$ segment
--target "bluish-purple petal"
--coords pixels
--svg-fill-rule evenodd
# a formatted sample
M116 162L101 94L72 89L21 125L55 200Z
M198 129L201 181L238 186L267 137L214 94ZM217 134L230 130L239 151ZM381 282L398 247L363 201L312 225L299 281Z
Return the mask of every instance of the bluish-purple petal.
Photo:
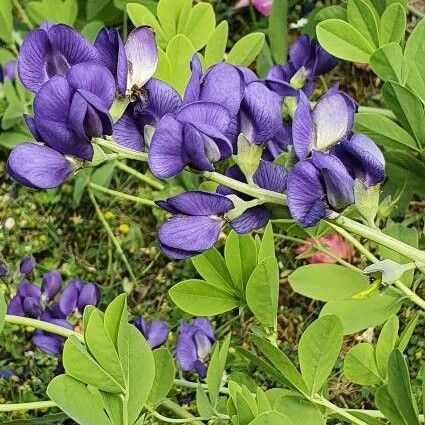
M287 182L287 174L285 169L281 166L273 162L261 160L258 168L255 173L253 178L255 183L260 187L264 189L270 190L276 192L282 193L286 190Z
M43 275L41 290L42 297L46 299L51 300L58 294L61 288L62 284L62 279L61 274L59 270L51 270Z
M250 233L256 229L260 229L266 226L269 220L270 216L269 210L266 207L260 206L248 208L245 212L235 219L231 220L230 223L231 227L239 234L245 234Z
M292 126L292 137L294 149L297 156L300 159L305 159L311 150L314 136L315 135L311 109L309 101L305 94L301 90L299 94L297 107L294 114Z

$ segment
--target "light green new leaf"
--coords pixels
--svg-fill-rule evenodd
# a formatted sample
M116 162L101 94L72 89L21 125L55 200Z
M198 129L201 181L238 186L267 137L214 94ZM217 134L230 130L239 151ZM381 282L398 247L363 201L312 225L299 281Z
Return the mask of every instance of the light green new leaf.
M315 394L326 382L334 366L340 352L343 338L343 329L340 320L335 316L324 316L313 322L304 332L300 338L298 352L301 374L307 385L310 395Z
M294 291L305 296L321 301L338 300L348 299L369 287L369 279L360 273L339 265L333 264L312 264L297 268L289 277L289 282Z
M406 25L406 12L404 8L398 3L394 3L387 8L384 12L382 16L379 24L380 44L382 46L388 43L392 42L399 43L402 39L405 33Z
M384 81L395 81L401 83L402 79L403 52L401 46L396 43L389 43L375 51L370 58L370 65L373 71Z
M239 301L227 292L219 289L201 280L191 279L179 283L169 290L169 294L174 303L182 310L190 314L202 316L212 316L223 313L239 306Z
M215 29L213 33L209 39L205 49L204 69L206 70L214 64L222 62L224 59L227 43L228 38L229 26L227 21L222 21Z
M370 56L375 50L371 44L358 30L348 23L339 19L330 19L322 22L318 25L316 30L318 39L323 48L338 58L354 62L368 63Z
M380 145L385 148L405 149L406 146L410 149L418 150L415 140L411 135L391 119L380 114L370 113L357 113L355 119L355 130L366 135Z
M254 32L245 36L238 41L232 48L227 57L227 62L232 64L244 66L249 66L256 58L262 49L265 41L265 37L263 33Z
M241 296L244 294L246 284L257 264L257 248L254 240L251 235L240 235L232 230L228 235L224 251L224 255L227 267L231 275L235 288Z
M108 372L122 387L125 387L125 379L123 370L116 349L109 333L104 325L103 318L97 309L91 313L84 336L87 347L94 358L104 370ZM119 316L117 322L120 323L119 321L120 317Z
M10 0L2 0L0 3L0 39L7 43L13 43L13 22L12 1Z
M246 286L246 300L249 307L259 322L266 326L275 327L278 306L279 286L279 269L277 261L275 257L267 257L258 264L251 275Z
M105 26L104 22L98 20L87 23L81 30L81 35L82 35L89 40L89 41L94 42L100 30Z
M377 390L375 394L375 403L379 409L390 422L393 425L407 425L401 416L393 400L388 391L387 385L384 385Z
M383 380L385 380L387 376L387 371L388 359L396 344L398 336L399 324L398 317L394 315L390 317L384 325L379 336L377 344L375 353L376 363L379 373Z
M273 222L269 221L264 231L261 241L258 254L258 263L268 257L275 257L275 253L274 236L272 223Z
M27 12L31 19L39 24L46 20L55 23L63 23L72 26L77 18L78 12L78 0L43 0L41 1L35 1L28 3Z
M404 357L400 350L396 349L389 355L388 368L388 391L401 416L407 425L419 425L418 411L415 400L413 396L410 381L408 368Z
M189 39L196 50L199 50L205 46L215 30L216 20L214 10L211 4L205 3L199 3L192 8L189 19L185 27L183 32Z
M402 125L416 140L419 146L425 146L425 117L423 104L419 98L411 91L407 88L400 85L395 82L386 82L383 89L385 100L396 116Z
M155 376L154 383L148 398L148 403L155 407L157 405L166 398L172 387L176 371L173 357L170 351L166 348L160 348L153 351L153 355L155 364Z
M180 15L184 7L187 2L186 0L162 0L158 2L157 9L157 16L163 30L164 35L166 40L168 41L172 40L177 33L178 26Z
M360 343L351 348L348 352L344 360L344 376L350 381L362 385L375 385L381 383L375 360L375 351L373 346L368 343Z
M158 49L158 64L154 77L167 83L172 84L172 80L173 80L172 76L171 65L169 60L167 56L162 49Z
M107 416L103 408L102 402L99 396L90 391L83 383L66 375L58 375L49 384L47 391L48 396L52 400L71 418L81 425L112 425Z
M288 37L288 0L273 0L272 11L269 20L269 38L271 51L274 62L278 64L285 63L287 58L288 48L287 35Z
M180 34L171 39L167 47L166 54L169 60L171 68L171 77L172 79L171 84L182 96L189 80L191 74L190 63L193 55L196 51L190 40L184 35Z
M211 417L214 413L214 409L210 402L205 389L200 385L202 384L198 384L197 390L196 393L196 405L200 416L204 418L211 418Z
M75 336L70 336L65 343L63 353L63 363L66 374L80 381L93 386L104 391L114 393L119 393L123 389L117 381L97 363L82 344L78 340Z
M233 292L232 283L232 279L225 262L223 258L216 248L214 247L209 250L192 258L192 262L195 268L202 278L210 284L226 291Z
M368 298L362 299L337 300L327 302L321 311L320 316L332 315L336 315L342 322L344 330L344 334L350 334L367 328L376 326L382 323L392 315L397 313L401 307L402 297L397 291L389 290L383 295L375 293Z
M349 24L360 32L367 40L370 44L376 48L380 45L380 36L378 30L378 23L376 17L377 13L370 4L363 0L348 0L347 7L347 19Z
M264 412L262 413L252 421L248 424L251 425L291 425L293 424L289 421L288 417L276 411L270 411L268 412Z
M396 345L396 349L397 348L402 352L405 350L414 332L421 314L417 311L412 316L407 324L401 333Z
M122 330L128 323L127 298L127 294L121 294L112 301L108 306L105 312L104 319L104 324L115 347L118 349L118 337L120 329Z
M1 332L4 326L5 321L6 309L7 308L5 299L4 297L4 293L0 293L0 332Z

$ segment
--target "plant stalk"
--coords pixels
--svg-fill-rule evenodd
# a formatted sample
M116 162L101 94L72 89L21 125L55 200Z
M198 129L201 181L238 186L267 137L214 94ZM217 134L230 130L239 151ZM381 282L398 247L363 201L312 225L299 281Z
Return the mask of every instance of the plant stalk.
M154 188L158 190L164 190L165 187L160 181L153 177L151 177L142 173L141 173L133 168L124 163L118 161L117 166L117 167L126 172L134 176L140 180L148 184Z
M97 139L93 139L93 142L102 147L104 147L114 152L119 154L123 158L129 159L133 159L144 162L147 162L148 158L148 154L144 152L140 152L125 148L119 145L112 140L107 140L99 138L95 138Z
M6 412L25 411L32 410L47 409L57 407L56 403L52 401L42 401L38 402L19 403L15 404L0 404L0 412Z

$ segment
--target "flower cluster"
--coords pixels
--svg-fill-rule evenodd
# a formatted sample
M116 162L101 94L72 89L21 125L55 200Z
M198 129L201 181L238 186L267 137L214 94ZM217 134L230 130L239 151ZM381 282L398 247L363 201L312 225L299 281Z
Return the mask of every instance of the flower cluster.
M92 138L110 136L126 149L148 152L149 168L156 177L164 179L178 175L186 167L202 172L215 172L218 162L227 167L227 177L260 190L287 193L288 205L292 217L303 226L313 226L332 211L340 211L354 202L354 183L357 178L367 187L381 183L385 177L383 156L375 144L365 136L353 133L354 116L358 105L335 86L322 96L312 109L309 98L313 92L316 77L330 71L338 62L314 41L303 35L290 47L289 62L271 68L266 78L261 81L251 69L220 62L204 71L196 53L191 60L191 76L182 98L169 84L153 78L158 62L158 52L153 31L147 27L136 28L124 43L116 29L102 29L93 45L66 25L45 25L29 34L22 47L18 63L19 76L26 87L35 93L34 118L26 117L26 122L38 143L18 145L12 152L6 165L10 175L28 187L43 188L57 186L77 167L93 158ZM190 191L156 203L172 216L160 227L158 235L161 248L170 258L181 259L198 254L212 247L227 223L238 233L247 233L265 226L270 217L270 210L262 201L221 185L215 192ZM127 105L121 117L114 124L108 112L116 99L125 99ZM278 160L282 155L286 158L287 169L283 168Z
M82 316L84 309L87 305L97 305L100 300L100 290L95 284L83 282L79 279L73 279L62 291L62 278L59 270L51 270L43 275L41 287L25 279L18 286L16 295L10 301L7 310L8 314L33 318L70 329L74 328L73 324ZM39 330L34 333L32 341L35 346L47 353L57 355L61 353L64 341L62 337ZM20 269L21 274L29 275L35 266L35 262L27 258L21 261Z

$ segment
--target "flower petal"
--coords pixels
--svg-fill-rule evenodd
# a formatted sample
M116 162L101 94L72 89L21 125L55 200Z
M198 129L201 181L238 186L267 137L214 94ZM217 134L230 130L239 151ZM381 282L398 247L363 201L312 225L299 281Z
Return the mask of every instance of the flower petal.
M183 134L183 145L184 151L190 165L199 170L209 171L213 171L214 167L212 164L220 159L220 152L216 144L211 140L206 140L207 138L193 126L189 124L185 124Z
M295 68L297 69L301 68L305 64L309 57L311 53L313 47L312 45L313 41L306 35L301 35L291 46L289 50L289 56L290 60Z
M193 216L185 217L175 216L164 222L158 231L158 237L161 243L172 248L177 249L196 251L204 251L209 249L214 246L219 237L224 221L218 218L202 216Z
M349 97L344 94L331 92L326 94L320 98L316 105L313 109L312 114L314 125L316 131L314 144L313 148L317 150L326 151L330 147L346 137L351 132L354 121L354 115L356 111L355 104Z
M42 283L41 288L42 297L46 299L51 300L58 294L61 288L62 284L62 279L60 271L56 270L51 270L43 275Z
M258 206L247 209L243 214L229 222L231 226L238 234L245 234L250 233L256 229L260 229L266 226L269 220L270 216L269 210L265 207L261 206Z
M211 341L215 341L215 333L211 321L204 317L198 317L192 322L192 326L195 327L200 330L206 335L210 338Z
M255 173L253 178L255 183L260 187L264 189L270 190L276 192L282 193L286 190L287 180L287 174L285 169L281 166L273 162L261 160L258 168Z
M130 33L125 44L125 49L128 65L127 90L131 90L135 87L140 88L153 76L156 70L158 62L158 51L154 33L150 27L143 26L135 29Z
M308 227L316 225L320 219L326 217L326 206L323 200L325 193L320 178L319 172L310 161L305 160L299 162L293 167L288 175L287 183L288 187L287 191L288 201L288 206L292 217L302 225Z
M181 334L177 340L176 349L176 358L178 363L182 370L187 372L192 370L195 362L197 358L196 346L191 336Z
M171 115L167 114L160 121L156 129L152 139L148 155L149 166L152 173L157 177L162 179L177 175L186 166L187 162L183 150L183 129L181 124Z
M7 308L7 314L19 316L24 316L25 314L23 308L22 301L20 296L16 295L10 301Z
M326 195L330 205L336 209L340 210L353 203L354 203L354 180L349 174L341 161L335 156L331 154L326 154L315 151L312 156L312 164L320 171L326 187Z
M301 90L299 93L298 104L294 114L292 126L292 137L295 153L299 159L305 159L311 150L314 136L314 129L311 110L309 100Z
M167 200L167 204L176 211L177 211L181 214L193 216L199 216L220 215L234 208L233 202L225 196L215 193L203 191L188 191L190 192L185 192L170 198Z
M32 341L33 344L42 351L48 354L56 355L60 355L62 352L64 341L64 339L54 335L41 333L38 333L33 336Z
M161 250L164 254L165 255L171 259L176 260L183 260L197 255L201 253L203 251L195 251L172 248L161 243L159 243L160 248Z
M81 289L79 293L77 304L78 309L82 314L86 306L90 305L97 306L100 300L100 291L96 284L89 283L84 285Z
M208 356L211 350L212 345L210 340L206 334L202 331L201 330L197 330L196 332L195 330L193 337L196 345L197 355L198 359L203 360Z
M113 139L119 144L129 149L137 151L143 151L144 147L144 136L143 132L145 124L136 119L134 112L135 102L131 102L127 107L122 115L119 119L113 126Z
M191 76L186 88L183 99L184 103L188 103L195 102L200 100L200 93L202 74L202 66L197 53L194 53L193 57L192 57L190 66L191 70Z
M13 149L9 156L7 163L7 172L13 179L28 187L40 189L47 189L56 187L62 184L67 178L73 170L71 163L61 154L49 147L30 143L25 143L19 145Z
M150 325L147 339L151 347L152 348L156 348L160 346L166 342L168 338L169 330L167 324L160 320L154 320Z

